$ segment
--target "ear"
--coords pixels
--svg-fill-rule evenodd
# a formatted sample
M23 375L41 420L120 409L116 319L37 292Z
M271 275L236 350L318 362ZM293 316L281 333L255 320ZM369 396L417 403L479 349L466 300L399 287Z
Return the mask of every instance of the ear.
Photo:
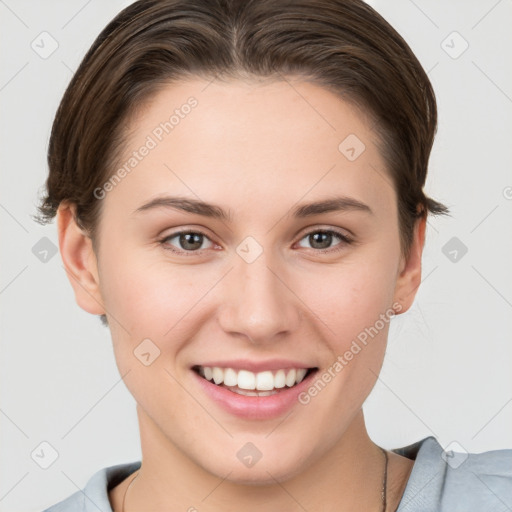
M100 315L105 313L99 286L99 280L96 256L94 252L90 236L79 227L75 219L76 205L64 202L59 205L57 213L58 239L61 256L68 278L73 288L77 304L83 309L91 314Z
M425 239L426 215L416 221L409 256L407 259L402 257L394 295L394 302L400 304L401 308L395 310L397 314L405 313L411 306L421 282L421 272L422 256Z

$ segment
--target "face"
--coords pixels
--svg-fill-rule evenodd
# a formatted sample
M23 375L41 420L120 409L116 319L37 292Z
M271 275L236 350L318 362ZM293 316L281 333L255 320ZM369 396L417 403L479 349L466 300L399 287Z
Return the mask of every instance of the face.
M406 262L401 259L396 195L376 145L377 137L363 113L321 87L308 82L207 82L198 79L168 86L157 93L132 122L125 157L119 167L127 164L119 179L98 191L102 205L96 275L98 297L109 320L117 366L138 406L143 437L150 432L162 451L176 449L200 468L233 481L262 483L294 475L302 467L311 466L336 447L352 424L377 378L383 359L393 304L405 312L412 300ZM266 464L251 464L259 456ZM304 207L332 200L321 207ZM200 201L214 207L193 205Z

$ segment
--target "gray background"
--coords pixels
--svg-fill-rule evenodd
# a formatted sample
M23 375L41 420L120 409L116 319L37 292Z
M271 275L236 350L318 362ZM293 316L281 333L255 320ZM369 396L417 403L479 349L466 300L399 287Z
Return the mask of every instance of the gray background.
M512 347L511 338L512 316L512 143L511 0L448 1L376 0L369 2L403 35L429 73L438 97L440 119L426 191L452 208L453 217L429 220L422 283L412 310L392 321L387 357L380 378L365 405L369 432L375 442L389 449L405 445L432 434L445 448L477 452L512 447ZM85 485L88 478L101 467L141 458L133 397L125 389L115 365L108 329L77 306L58 253L40 251L57 244L56 224L43 227L32 221L39 189L47 176L46 151L53 117L66 85L92 41L109 20L130 1L58 1L0 0L2 63L0 67L1 147L0 223L2 240L0 286L1 316L1 406L0 511L38 511L58 501ZM46 470L39 465L51 463L52 449L40 443L48 442L59 455ZM53 44L59 46L48 56Z

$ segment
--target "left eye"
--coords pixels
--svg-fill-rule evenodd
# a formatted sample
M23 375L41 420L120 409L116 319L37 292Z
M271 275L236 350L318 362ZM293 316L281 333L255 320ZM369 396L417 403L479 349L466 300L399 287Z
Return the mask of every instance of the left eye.
M330 230L316 230L318 231L313 231L306 235L302 240L307 239L310 244L310 248L317 249L321 251L330 249L330 247L325 247L331 245L333 237L337 238L342 241L334 247L336 247L335 251L342 249L337 246L343 246L352 242L352 240L347 236L340 233L336 231ZM318 244L322 247L312 247L311 243L314 245Z

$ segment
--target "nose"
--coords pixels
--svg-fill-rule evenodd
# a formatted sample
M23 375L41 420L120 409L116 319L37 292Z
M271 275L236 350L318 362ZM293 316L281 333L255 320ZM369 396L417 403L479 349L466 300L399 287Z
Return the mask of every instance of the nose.
M235 267L228 275L223 284L224 290L219 318L220 327L228 334L246 338L254 344L266 344L271 343L294 332L297 328L300 318L299 308L300 302L287 283L286 274L275 262L271 262L264 251L254 262L248 263L241 258L235 262Z

